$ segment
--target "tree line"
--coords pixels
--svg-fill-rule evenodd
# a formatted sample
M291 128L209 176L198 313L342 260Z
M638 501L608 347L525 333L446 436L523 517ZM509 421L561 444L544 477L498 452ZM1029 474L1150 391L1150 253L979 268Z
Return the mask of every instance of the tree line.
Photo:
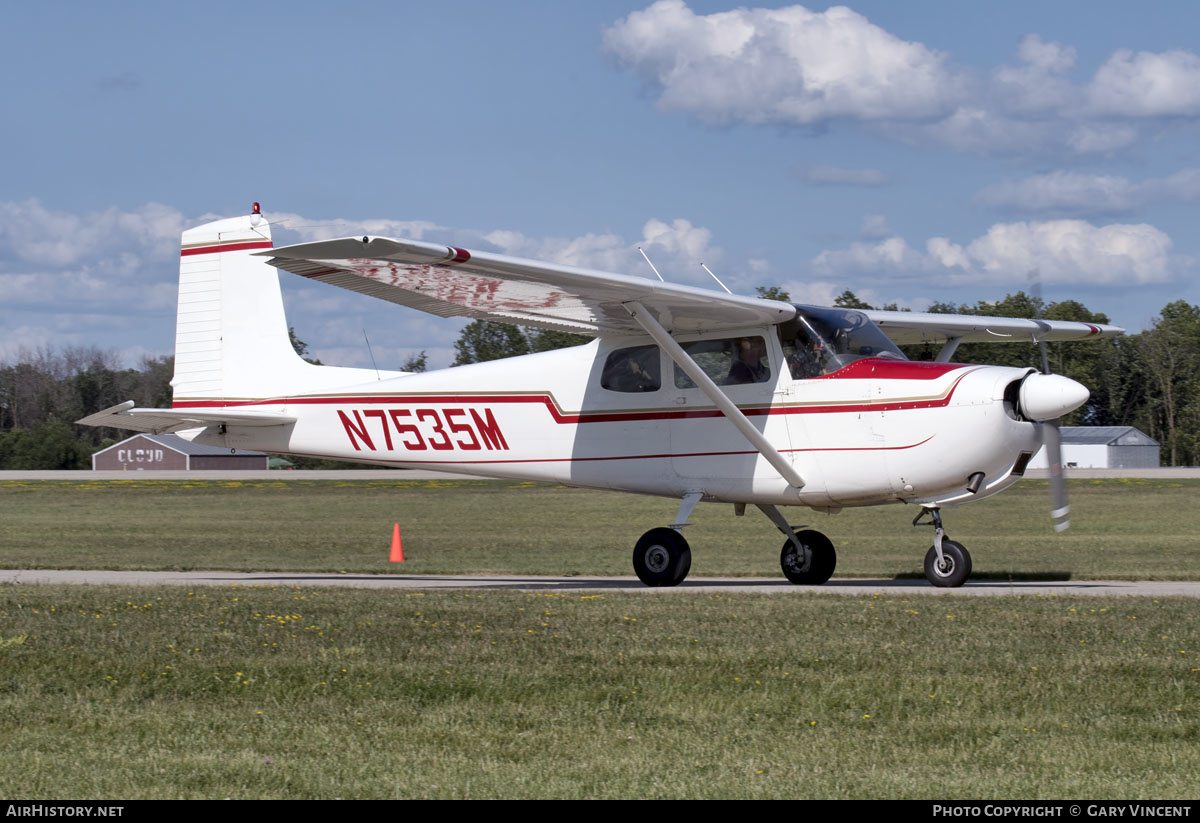
M122 366L117 353L88 347L69 347L56 351L46 348L23 351L9 361L0 362L0 469L90 469L92 454L127 437L130 432L74 425L73 420L131 399L140 407L170 407L174 357L144 358L136 368ZM1170 465L1200 465L1200 308L1181 300L1166 305L1147 330L1107 340L1054 343L1048 349L1051 370L1077 380L1092 389L1091 399L1065 421L1069 425L1132 425L1161 442L1163 461ZM590 338L560 331L526 330L508 324L476 321L465 327L455 344L455 366L582 344ZM994 302L980 301L974 304L935 303L930 312L1108 323L1108 318L1073 300L1047 303L1022 291ZM955 361L1015 366L1041 366L1037 346L1032 343L962 344L951 358ZM874 308L846 289L833 305L848 308ZM912 359L934 359L939 345L905 347ZM424 351L403 363L404 371L425 371L427 357ZM788 301L789 295L778 287L759 287L760 296ZM345 467L350 464L325 461L300 460L302 467ZM293 346L304 357L308 347L293 335Z
M140 407L169 407L172 399L170 383L174 370L174 357L144 358L138 368L121 367L119 354L92 347L70 347L57 351L46 348L20 352L12 362L0 363L0 470L68 469L91 468L91 454L125 438L129 433L112 429L77 426L74 420L131 399Z

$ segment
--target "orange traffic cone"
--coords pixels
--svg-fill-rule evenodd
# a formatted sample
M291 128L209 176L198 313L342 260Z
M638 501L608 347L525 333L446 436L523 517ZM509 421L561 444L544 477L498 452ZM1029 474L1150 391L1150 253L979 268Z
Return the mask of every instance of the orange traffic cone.
M390 562L404 562L404 557L400 533L399 524L395 523L392 538L390 556Z

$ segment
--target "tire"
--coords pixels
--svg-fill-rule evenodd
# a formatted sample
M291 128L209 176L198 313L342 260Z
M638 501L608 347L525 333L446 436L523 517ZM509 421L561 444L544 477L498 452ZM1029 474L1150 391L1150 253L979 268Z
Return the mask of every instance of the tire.
M645 585L653 587L667 587L679 585L687 576L691 563L690 547L681 534L673 529L663 527L650 530L643 535L636 544L633 554L633 566L638 577Z
M924 574L934 587L953 588L962 586L970 576L972 568L972 561L970 555L963 545L952 540L942 539L942 552L946 564L942 567L938 566L936 548L931 547L924 558Z
M780 556L780 564L784 575L792 584L809 585L820 585L825 583L831 578L836 566L836 552L832 543L824 534L813 530L796 531L797 540L807 549L808 558L801 558L791 540L785 541Z

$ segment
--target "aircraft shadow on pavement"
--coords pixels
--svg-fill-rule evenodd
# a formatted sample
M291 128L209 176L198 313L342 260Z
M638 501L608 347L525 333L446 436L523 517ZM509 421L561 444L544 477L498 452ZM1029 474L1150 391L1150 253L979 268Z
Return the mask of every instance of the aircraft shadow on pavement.
M423 588L422 583L433 589L456 589L613 590L658 591L633 578L571 578L420 575L340 575L336 577L299 574L260 575L243 581L222 580L243 585L268 584L321 586L336 581L344 585L371 584L383 588L395 581L397 588ZM922 579L911 578L833 579L820 586L790 585L785 580L724 578L716 579L695 578L683 582L674 590L705 589L775 589L818 592L868 588L887 589L909 589L916 588L933 592L941 591ZM1034 591L1053 587L1069 578L1038 575L1038 579L972 579L965 588L1023 590ZM1108 588L1112 584L1075 582L1071 588Z

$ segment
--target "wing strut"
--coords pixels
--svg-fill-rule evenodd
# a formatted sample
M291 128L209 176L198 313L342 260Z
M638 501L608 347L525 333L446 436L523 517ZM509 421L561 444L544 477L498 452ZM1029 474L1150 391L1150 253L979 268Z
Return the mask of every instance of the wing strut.
M682 348L662 325L637 300L622 304L638 323L668 354L671 358L696 384L728 419L778 472L788 484L797 489L803 488L805 483L792 465L750 422L736 405Z
M962 340L962 336L949 336L939 351L935 359L936 362L948 362L955 352Z

